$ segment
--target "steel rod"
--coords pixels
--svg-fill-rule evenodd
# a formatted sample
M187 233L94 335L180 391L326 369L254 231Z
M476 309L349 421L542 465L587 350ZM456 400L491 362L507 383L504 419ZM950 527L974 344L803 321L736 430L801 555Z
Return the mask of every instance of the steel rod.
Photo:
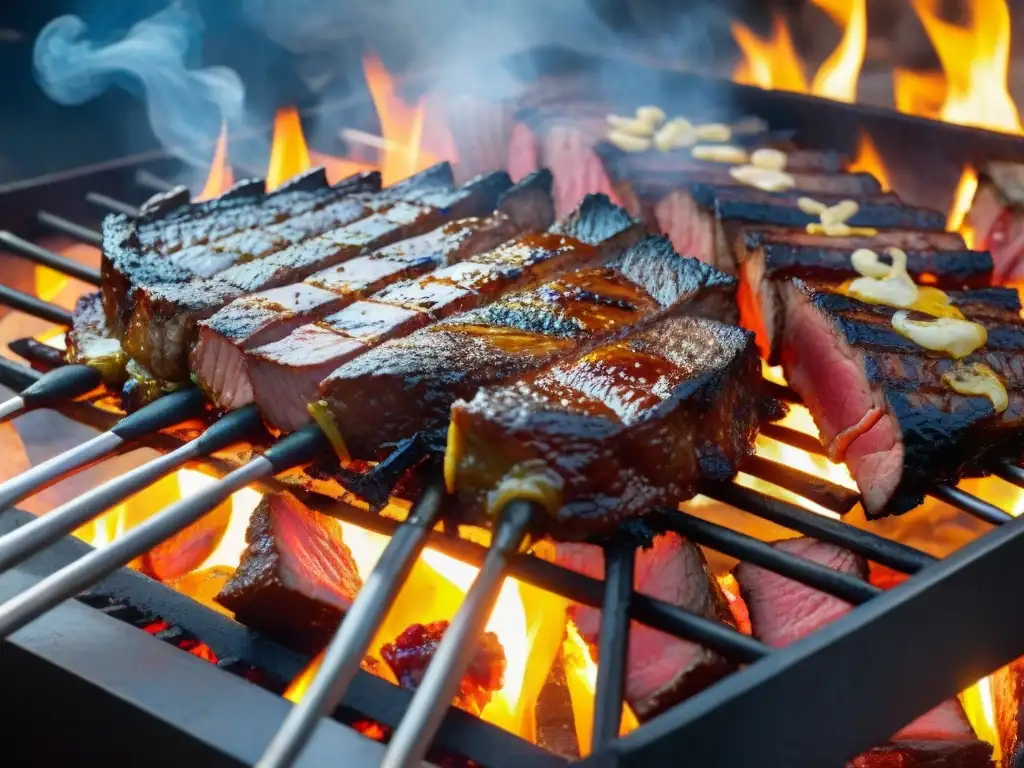
M373 570L362 586L339 629L325 651L322 663L301 700L294 706L258 763L256 768L289 768L302 752L321 718L333 712L356 675L373 639L423 547L441 507L442 487L440 482L434 482L425 492L412 510L408 518L395 532Z
M795 493L832 511L842 514L849 512L859 501L860 497L858 492L820 478L796 468L755 455L748 458L741 467L741 471Z
M89 392L99 386L101 382L100 374L93 368L82 365L72 365L53 370L45 374L27 387L17 396L0 405L0 422L4 421L32 409L48 407L76 398Z
M88 202L113 212L123 214L132 217L138 216L139 212L139 208L101 193L89 192L85 197Z
M1005 481L1018 486L1024 489L1024 468L1009 460L1005 460L996 464L992 472Z
M809 511L752 490L728 483L714 483L701 490L705 495L762 518L812 537L847 548L881 564L905 573L914 573L936 562L936 558L913 548Z
M798 404L802 402L800 396L793 390L790 387L765 379L764 382L766 393L786 403L796 403Z
M11 341L8 345L10 350L30 363L37 366L43 366L47 369L69 366L64 357L64 351L30 337L24 337Z
M762 425L760 433L764 436L816 455L826 455L826 451L817 437L777 424L769 424Z
M21 391L40 379L43 374L31 368L4 358L0 356L0 384L14 390Z
M0 485L0 510L5 509L90 464L109 456L129 442L141 438L199 415L205 407L205 398L197 388L188 388L170 393L118 421L111 429L79 445L32 468Z
M997 507L956 487L945 484L937 484L930 489L930 495L983 521L996 525L1001 525L1014 519L1012 515Z
M98 286L101 282L99 270L87 266L75 260L41 247L10 232L0 230L0 245L32 262L49 268L92 285Z
M70 326L72 321L72 315L69 311L31 295L0 284L0 304L15 310L20 311L46 321L63 326Z
M100 247L102 243L102 234L96 230L79 224L47 211L38 211L37 220L43 225L55 231L73 238L83 243Z
M880 589L865 581L785 552L751 536L677 510L661 510L655 513L663 524L696 543L769 570L855 604L863 603L881 593Z
M105 483L0 538L0 571L6 570L50 545L134 493L147 487L157 480L192 460L224 448L262 429L259 411L253 404L225 415L198 437L174 450Z
M258 457L199 493L175 503L109 544L94 551L38 582L28 589L0 606L0 638L5 638L62 602L69 599L135 559L202 517L234 492L259 479L273 473L273 464L262 457Z
M177 185L167 181L148 170L143 169L138 171L135 176L135 183L139 186L158 192L168 192Z
M605 591L599 633L600 662L598 666L595 688L591 751L596 752L618 735L623 711L630 636L629 614L634 582L635 549L626 547L611 547L605 549Z
M420 765L459 688L463 674L471 661L506 574L508 557L519 548L525 538L533 516L532 503L512 500L506 507L496 528L490 550L463 602L445 633L404 716L396 728L380 768L412 768Z

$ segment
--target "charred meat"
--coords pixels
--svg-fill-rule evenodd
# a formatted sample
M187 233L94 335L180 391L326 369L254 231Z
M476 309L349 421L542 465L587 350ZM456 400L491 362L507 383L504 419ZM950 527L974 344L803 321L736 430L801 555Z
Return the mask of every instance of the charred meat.
M391 643L385 644L381 650L381 655L401 686L410 690L418 688L449 624L448 620L425 624L413 624L404 631ZM503 687L506 664L505 652L496 634L486 631L480 638L477 650L461 681L459 690L452 704L467 712L479 716L494 694Z
M523 235L493 251L441 269L414 280L398 283L364 300L359 301L317 323L304 325L282 340L252 350L247 358L255 399L270 422L284 430L294 429L310 420L307 408L322 381L339 366L388 340L403 337L435 321L490 302L509 291L533 285L564 271L599 262L620 253L639 238L640 225L602 195L589 196L578 210L545 233Z
M346 364L325 379L318 392L316 409L339 435L351 457L369 458L388 443L418 434L443 433L448 423L450 405L460 398L470 398L481 387L527 373L568 352L624 332L629 328L669 312L732 313L735 281L701 263L676 255L665 238L646 238L612 264L571 273L525 293L513 294L479 309L464 313L382 346ZM375 420L364 419L360 414L377 413Z
M992 746L977 738L966 718L960 702L951 698L896 733L890 741L871 749L852 760L846 768L949 768L988 768L991 764ZM785 646L798 640L848 613L853 608L848 603L755 565L741 562L734 572L749 611L754 636L775 647ZM864 580L868 579L868 564L861 556L832 544L802 537L778 542L772 545L785 552Z
M631 622L627 662L625 698L641 721L648 720L676 703L700 691L734 669L735 664L718 654L692 642L676 638L636 622ZM734 627L734 622L724 594L710 570L700 549L675 533L657 536L650 548L638 552L634 580L634 590L701 616ZM590 544L558 543L557 562L565 567L595 578L604 578L603 550ZM600 657L599 637L600 610L591 606L575 605L570 608L570 616L595 659Z
M458 189L437 189L436 185L412 182L429 176L414 177L373 196L356 196L350 199L358 204L358 212L346 221L332 220L331 225L294 243L281 243L244 259L238 258L211 276L199 276L185 281L149 282L137 286L130 295L130 314L122 340L126 351L159 378L178 381L188 377L188 355L197 335L197 323L244 294L297 283L316 272L408 237L425 233L446 221L492 211L499 195L512 184L502 171L477 179ZM265 229L249 231L248 236L263 237Z
M872 237L831 237L777 227L761 227L730 223L725 228L733 258L738 265L741 282L739 292L740 321L742 325L755 331L760 350L773 366L777 363L784 316L779 295L779 284L791 278L839 283L859 276L852 266L851 255L859 249L872 249L882 254L889 247L902 249L907 254L907 271L916 282L926 280L942 289L962 289L987 285L992 275L992 257L986 252L969 250L957 233L904 230L880 231Z
M66 355L68 362L90 365L99 371L105 384L112 387L123 384L127 359L118 339L113 336L108 326L103 306L101 294L97 292L81 296L76 302L73 314L73 324L66 337L67 350Z
M966 222L974 230L978 246L991 251L995 268L995 279L1001 283L1021 280L1024 276L1024 164L1008 162L992 161L982 168L977 189Z
M309 509L289 493L265 495L252 515L246 535L247 544L235 573L215 599L234 613L237 620L251 627L261 630L303 650L319 650L333 633L362 585L352 554L341 538L341 529L337 521Z
M845 460L858 483L868 516L902 513L922 502L926 487L935 482L955 482L964 475L979 471L994 457L1019 453L1024 427L1024 375L1019 362L1024 336L1018 293L1012 289L994 288L948 293L950 306L985 333L984 343L960 359L923 346L895 329L898 309L883 304L867 303L844 293L835 286L794 279L780 287L786 320L781 355L787 379L809 408L832 460ZM958 384L965 372L982 371L994 392L983 388L969 395ZM926 331L938 318L914 311L902 317Z
M626 337L564 360L505 386L479 390L469 402L459 401L452 408L445 465L447 486L458 493L469 508L495 515L510 498L527 497L543 505L552 516L549 525L559 538L578 538L610 533L623 521L692 497L701 478L724 480L734 475L743 459L750 454L760 421L774 406L760 391L759 360L751 333L704 318L671 317Z
M193 377L219 407L232 410L252 402L253 392L246 362L246 351L283 339L300 326L326 317L399 281L407 280L489 251L523 232L544 230L552 224L553 210L550 200L551 173L541 170L503 194L494 213L486 218L470 218L448 223L426 234L401 241L314 274L301 283L243 296L199 324L199 338L190 360Z

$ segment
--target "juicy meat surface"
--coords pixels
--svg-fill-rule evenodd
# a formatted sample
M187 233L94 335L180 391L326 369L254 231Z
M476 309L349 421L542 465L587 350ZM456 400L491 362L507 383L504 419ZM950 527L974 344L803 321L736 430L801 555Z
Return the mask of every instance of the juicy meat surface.
M580 538L613 533L619 524L663 506L673 506L693 495L701 478L725 480L734 475L743 459L750 455L761 418L770 410L768 400L760 391L759 360L751 333L704 318L672 317L626 337L556 363L507 385L479 390L469 402L459 401L452 406L445 479L470 509L496 514L501 503L523 492L544 505L552 516L548 523L558 538ZM529 490L537 484L546 489L539 494Z
M784 318L779 292L779 283L795 277L837 283L860 276L852 267L851 257L854 251L863 248L874 250L887 262L886 248L895 247L907 252L907 272L917 281L926 280L943 289L960 289L987 285L992 276L992 257L986 252L968 250L959 234L954 233L901 230L881 231L874 237L838 238L808 234L803 230L774 227L768 228L731 223L725 225L725 232L730 242L730 251L740 273L739 305L741 325L755 331L762 354L773 365L777 365Z
M976 737L958 700L949 699L898 731L891 740L862 753L847 764L847 768L985 768L991 765L992 747ZM846 602L755 565L742 562L733 570L748 609L754 636L771 646L780 647L796 641L848 613L853 607ZM867 561L859 555L832 544L808 538L799 537L773 543L775 547L787 553L866 581L869 574Z
M423 329L404 339L391 341L342 366L322 383L318 394L352 456L371 457L386 444L420 433L443 432L448 422L450 405L459 398L471 398L480 387L523 375L576 348L589 345L668 312L701 312L729 305L735 282L701 263L678 256L664 238L646 238L609 266L582 270ZM360 417L369 411L380 415L374 420Z
M553 210L549 197L550 174L544 170L530 176L501 196L495 213L485 218L470 218L447 223L426 234L401 241L309 276L304 282L240 297L199 325L198 340L189 360L194 377L218 407L232 409L249 404L254 398L246 352L280 340L304 324L317 321L399 281L407 280L486 252L524 232L543 230L552 224Z
M1018 163L993 161L982 168L977 189L966 222L975 233L979 247L989 249L993 257L996 281L1000 283L1019 281L1024 278L1024 166Z
M860 488L868 516L902 513L920 504L929 485L938 482L956 483L961 476L982 470L992 458L1018 452L1024 426L1024 371L1019 360L1024 334L1017 291L999 288L948 293L967 319L982 323L988 330L988 342L962 362L987 364L1001 379L1010 398L1006 411L996 414L988 397L959 395L942 382L942 375L958 364L946 356L925 349L893 330L891 323L894 308L861 302L838 293L832 288L795 279L780 288L786 317L781 355L788 382L798 392L814 418L823 442L835 460L845 460Z
M426 624L413 624L401 633L393 642L385 644L381 650L381 655L402 687L413 690L418 688L450 622L445 620ZM476 652L460 683L459 690L453 701L454 705L472 714L479 716L496 691L503 687L506 664L505 652L496 634L492 632L485 632L480 638Z
M284 430L294 429L310 420L306 405L315 399L318 385L334 370L381 343L406 336L425 325L471 308L482 306L512 290L532 286L559 273L604 260L623 251L639 237L640 225L604 196L594 195L585 200L578 210L545 233L523 235L493 251L411 281L396 284L369 298L354 304L318 323L301 327L283 340L252 350L247 358L256 401L269 421Z
M123 383L126 356L118 339L113 336L108 326L100 292L82 295L75 303L72 326L66 336L66 360L70 363L87 364L97 369L108 386L116 386Z
M502 171L476 179L457 189L438 189L426 171L372 196L350 195L341 201L348 206L316 230L235 262L209 276L200 276L187 281L139 285L131 293L131 311L123 341L127 353L159 378L177 381L188 377L188 354L195 341L196 324L241 295L298 282L313 273L353 257L430 230L445 221L492 211L498 197L512 182ZM263 236L266 230L255 230L250 236Z
M217 602L232 611L239 622L279 638L295 647L318 650L336 629L362 584L357 568L350 551L342 540L340 526L336 520L311 510L289 493L266 494L252 514L246 536L247 544L235 573L216 598Z
M676 638L636 622L631 622L626 679L625 698L640 720L648 720L674 704L698 692L733 670L736 666L724 657L697 644ZM676 534L669 533L657 537L651 547L638 552L634 577L634 590L703 617L735 626L723 592L710 570L700 549ZM594 578L604 578L604 560L601 548L588 544L558 542L556 555L558 564ZM599 636L601 611L596 608L575 603L570 609L570 616L595 659L600 657Z

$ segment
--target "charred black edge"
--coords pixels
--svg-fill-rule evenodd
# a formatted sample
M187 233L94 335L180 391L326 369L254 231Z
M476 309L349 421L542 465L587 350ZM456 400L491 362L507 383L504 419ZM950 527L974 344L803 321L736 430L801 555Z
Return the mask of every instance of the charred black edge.
M766 276L774 280L792 277L827 278L859 276L848 262L854 249L826 249L810 246L796 246L766 241L765 237L756 231L745 234L745 244L747 248L763 248ZM938 285L942 287L981 287L987 284L993 270L993 262L990 252L963 249L955 251L907 251L907 270L914 277L929 273L936 277ZM831 258L838 264L844 263L844 269L821 266L821 261ZM880 254L883 261L889 260L884 254Z

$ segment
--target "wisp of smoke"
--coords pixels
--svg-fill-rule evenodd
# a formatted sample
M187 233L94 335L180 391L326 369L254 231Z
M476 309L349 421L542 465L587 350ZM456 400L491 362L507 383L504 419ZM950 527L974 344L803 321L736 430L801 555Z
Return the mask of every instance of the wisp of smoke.
M202 32L202 21L175 2L153 16L134 25L122 39L107 45L100 45L89 39L87 26L81 18L69 15L54 19L41 31L34 45L33 61L38 83L48 96L63 105L79 105L97 97L112 85L133 82L144 91L149 121L157 138L164 147L187 160L199 164L207 162L214 142L223 122L233 129L244 124L244 86L237 73L227 67L187 68L186 57Z

